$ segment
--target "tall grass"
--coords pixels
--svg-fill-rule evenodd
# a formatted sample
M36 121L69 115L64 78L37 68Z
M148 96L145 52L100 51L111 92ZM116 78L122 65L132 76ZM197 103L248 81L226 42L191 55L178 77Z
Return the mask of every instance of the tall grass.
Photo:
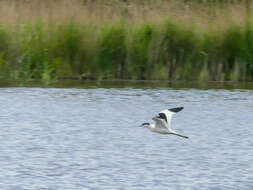
M102 73L106 74L105 78L124 78L125 74L126 58L127 53L126 50L126 28L120 24L119 25L109 26L105 26L107 27L103 28L100 34L99 38L97 54L96 56L97 60L98 67L101 68Z
M6 30L3 26L0 25L0 57L0 77L3 78L8 78L10 73L10 69L7 61L9 54L9 37Z
M139 27L138 28L133 30L132 39L130 45L129 43L128 56L128 60L129 64L128 65L129 71L129 75L134 78L143 80L149 78L149 66L150 68L149 61L149 56L150 46L152 38L153 30L152 26L148 24L144 24Z
M130 79L202 80L222 81L226 80L241 81L253 81L253 26L250 20L252 16L249 10L252 5L245 1L232 1L228 3L224 1L217 3L213 1L178 1L174 0L166 1L122 1L118 0L102 1L98 0L94 1L68 0L40 1L36 0L32 1L0 1L0 78L50 81L56 79L65 78Z

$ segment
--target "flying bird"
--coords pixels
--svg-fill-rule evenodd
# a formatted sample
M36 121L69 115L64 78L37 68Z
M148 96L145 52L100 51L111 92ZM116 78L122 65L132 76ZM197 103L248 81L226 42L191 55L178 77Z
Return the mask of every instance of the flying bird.
M176 107L178 108L167 109L162 111L158 113L158 116L151 118L156 122L153 124L147 123L143 123L141 126L145 127L149 129L150 129L150 131L162 134L170 134L179 136L185 138L189 138L186 136L182 135L178 133L173 130L172 131L171 124L171 119L174 114L182 110L184 108L182 107Z

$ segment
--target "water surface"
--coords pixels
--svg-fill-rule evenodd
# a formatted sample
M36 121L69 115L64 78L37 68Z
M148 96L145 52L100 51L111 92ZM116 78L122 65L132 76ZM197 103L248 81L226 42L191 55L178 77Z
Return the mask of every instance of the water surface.
M135 189L145 190L182 189L253 189L253 90L205 90L161 88L146 89L132 88L64 88L0 88L0 105L1 109L0 120L0 189L9 190L36 190L40 189L49 190L124 189L128 190ZM172 122L173 128L183 134L189 136L189 140L175 136L163 135L152 133L144 128L138 127L140 123L149 121L162 109L175 107L184 106L184 110L174 116Z

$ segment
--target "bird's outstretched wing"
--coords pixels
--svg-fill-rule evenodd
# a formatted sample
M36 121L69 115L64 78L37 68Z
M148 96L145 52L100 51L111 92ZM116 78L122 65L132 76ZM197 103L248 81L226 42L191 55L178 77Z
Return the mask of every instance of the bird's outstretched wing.
M168 111L176 113L182 110L183 109L185 108L183 107L176 107L178 108L174 108L168 109Z
M156 117L154 117L151 119L155 121L155 125L157 128L166 129L167 129L167 126L166 121L158 116Z
M160 117L164 119L166 123L166 127L169 129L171 129L171 119L174 114L182 110L184 108L182 107L176 107L178 108L173 108L166 110L161 111L159 114Z

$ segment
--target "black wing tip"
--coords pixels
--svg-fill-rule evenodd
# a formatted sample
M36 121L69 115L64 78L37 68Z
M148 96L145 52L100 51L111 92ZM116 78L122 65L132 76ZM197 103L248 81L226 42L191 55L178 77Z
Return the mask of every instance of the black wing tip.
M178 112L184 109L184 107L176 107L178 108L174 108L168 109L169 111L177 113Z

